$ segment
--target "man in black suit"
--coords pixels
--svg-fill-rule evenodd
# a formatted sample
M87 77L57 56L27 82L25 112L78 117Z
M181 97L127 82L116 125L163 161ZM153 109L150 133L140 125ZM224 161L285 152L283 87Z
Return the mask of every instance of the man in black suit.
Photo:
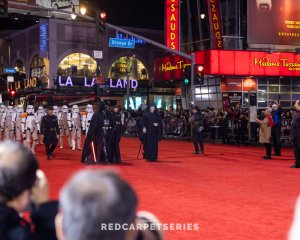
M49 160L51 155L52 158L55 158L54 151L58 143L58 137L60 133L59 127L58 125L58 121L57 117L53 114L53 107L51 106L47 108L47 115L43 117L41 125L41 132L44 136L43 141L45 145L47 158Z
M297 100L294 106L297 112L293 117L293 119L291 125L291 129L293 141L293 145L295 158L295 164L290 167L293 168L300 168L300 100Z

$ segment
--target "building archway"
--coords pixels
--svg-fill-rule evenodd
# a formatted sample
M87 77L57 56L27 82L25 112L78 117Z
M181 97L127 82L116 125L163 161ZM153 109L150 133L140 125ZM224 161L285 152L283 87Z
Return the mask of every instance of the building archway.
M123 56L114 61L110 67L109 71L108 72L108 78L117 79L126 79L127 77L127 73L128 71L129 79L142 80L148 80L149 78L149 74L147 69L143 63L136 57L132 57L132 56L128 58L128 62L126 56Z
M21 59L17 59L15 62L14 67L16 68L17 72L21 73L25 73L26 72L25 68L24 63Z
M61 61L58 66L57 73L58 76L66 76L87 77L92 77L95 73L97 66L97 62L90 56L84 53L76 52L77 53L72 53L68 55L64 58Z

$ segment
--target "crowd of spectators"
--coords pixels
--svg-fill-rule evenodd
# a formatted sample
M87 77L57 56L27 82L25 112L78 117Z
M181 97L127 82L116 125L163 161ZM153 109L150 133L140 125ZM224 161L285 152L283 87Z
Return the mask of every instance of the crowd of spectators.
M211 140L221 140L223 143L244 144L248 138L248 130L249 124L248 109L243 109L238 106L234 108L230 108L226 110L207 107L206 109L201 109L202 114L205 116L205 123L204 138ZM191 127L188 120L191 115L191 111L189 110L171 108L168 110L160 108L158 111L163 119L164 127L164 138L170 138L191 139ZM124 133L130 135L137 135L139 131L139 122L143 113L142 109L138 109L136 110L122 110L123 121L124 125ZM282 117L282 141L290 144L290 126L293 114L293 110L284 110ZM256 114L260 116L260 111Z

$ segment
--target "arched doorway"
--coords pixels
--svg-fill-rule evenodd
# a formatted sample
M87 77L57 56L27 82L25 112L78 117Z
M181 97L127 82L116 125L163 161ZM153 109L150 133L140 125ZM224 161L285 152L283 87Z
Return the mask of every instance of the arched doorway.
M82 53L72 53L64 58L60 63L58 67L57 75L60 76L65 76L84 77L92 77L96 71L97 65L96 61L90 56L86 54Z
M108 73L108 78L117 79L123 79L127 78L127 71L128 69L128 73L129 79L143 80L147 80L149 79L148 72L145 66L138 58L134 57L130 57L129 56L128 61L126 56L120 58L113 62Z
M15 65L14 65L16 69L17 72L21 73L25 73L25 68L24 64L22 60L18 59L17 61L16 59Z

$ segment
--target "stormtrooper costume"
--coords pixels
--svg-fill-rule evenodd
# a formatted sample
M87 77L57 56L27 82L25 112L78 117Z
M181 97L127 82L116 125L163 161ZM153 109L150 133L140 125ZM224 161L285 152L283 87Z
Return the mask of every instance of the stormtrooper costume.
M90 124L93 114L94 114L93 107L91 104L88 104L86 107L86 115L83 115L82 120L82 124L83 132L84 130L87 135L89 128Z
M57 117L58 117L59 111L59 107L57 106L53 106L53 115Z
M16 117L15 116L16 114L14 110L13 106L8 106L7 111L3 114L1 122L1 126L3 127L4 131L4 137L5 139L14 140L15 120Z
M15 120L15 140L17 141L21 141L23 139L22 134L22 118L21 116L24 112L23 106L22 105L18 105L15 110L16 112L14 122Z
M35 147L38 141L38 132L40 131L38 121L34 113L34 106L32 105L28 105L27 108L26 113L27 111L27 116L24 116L24 118L22 118L22 131L25 136L25 146L27 146L30 150L31 148L32 153L35 154ZM32 145L31 147L31 139L33 140Z
M6 107L5 105L1 105L0 108L0 120L2 120L4 115L6 111ZM0 125L0 140L3 140L4 138L4 128L2 127L4 127L1 123Z
M46 114L44 109L41 105L40 107L39 105L38 110L35 114L37 121L38 126L39 124L39 129L41 129L41 123L42 119ZM43 144L43 135L38 135L38 140L37 144Z
M63 148L64 142L64 137L65 135L67 139L70 147L72 147L72 145L70 137L70 132L68 124L68 114L69 110L67 105L63 105L62 107L62 111L58 114L58 121L60 132L60 148Z
M82 149L81 146L81 115L79 111L79 107L77 105L73 105L72 108L71 113L68 113L68 124L71 136L72 147L72 151L76 149L76 138L77 140L77 149Z

